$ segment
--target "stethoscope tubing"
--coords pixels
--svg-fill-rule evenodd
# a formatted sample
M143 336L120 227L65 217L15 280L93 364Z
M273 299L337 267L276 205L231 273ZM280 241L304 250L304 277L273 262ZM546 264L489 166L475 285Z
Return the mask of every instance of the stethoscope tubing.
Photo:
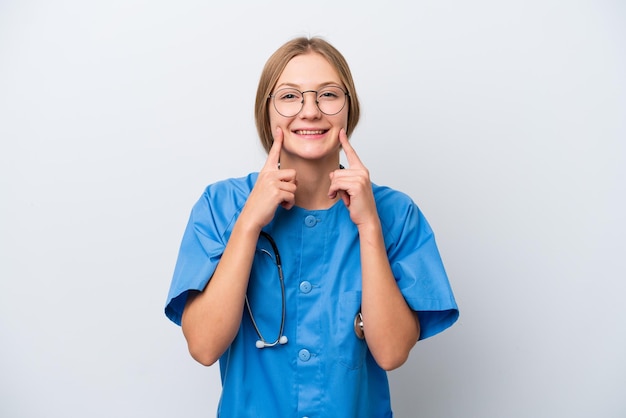
M283 334L284 330L286 311L286 299L284 279L282 264L278 248L273 238L266 231L261 231L260 235L264 237L270 244L274 253L274 260L277 267L279 280L281 291L281 321L278 336L273 342L267 342L260 331L260 330L252 312L247 294L246 293L245 301L248 312L253 326L259 338L256 343L257 348L273 347L279 344L287 344L287 337ZM266 250L261 250L264 252L271 257L271 254Z

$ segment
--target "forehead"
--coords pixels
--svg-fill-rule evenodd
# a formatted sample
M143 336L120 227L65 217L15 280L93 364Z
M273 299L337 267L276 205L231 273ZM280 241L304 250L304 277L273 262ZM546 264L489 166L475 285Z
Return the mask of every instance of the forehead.
M286 84L302 87L314 87L323 84L333 83L342 85L341 79L337 70L330 64L328 60L321 55L313 52L303 55L299 55L291 59L286 66L277 81L277 85Z

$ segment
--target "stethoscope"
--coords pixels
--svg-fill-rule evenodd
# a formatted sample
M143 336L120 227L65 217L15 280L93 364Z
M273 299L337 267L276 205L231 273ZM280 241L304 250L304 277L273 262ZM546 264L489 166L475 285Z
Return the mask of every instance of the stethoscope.
M246 293L245 300L246 306L253 326L259 338L256 342L256 348L261 349L268 347L274 347L278 345L287 345L288 339L284 334L286 302L285 287L281 260L278 248L273 238L266 231L261 231L260 235L266 239L270 244L274 253L274 258L268 250L264 249L259 250L274 260L277 267L278 275L281 291L281 322L277 338L272 342L268 342L263 336L255 320L248 298ZM357 337L362 340L364 339L364 331L362 313L358 312L355 317L354 322L354 331Z
M278 344L283 345L287 343L288 341L287 337L283 334L284 330L285 318L286 301L284 280L280 255L276 244L272 237L265 231L261 231L260 235L264 237L270 244L274 253L274 258L267 249L262 249L260 250L274 260L277 267L279 280L281 291L282 306L281 309L281 321L279 331L276 340L270 343L264 338L254 318L247 294L245 298L246 306L253 326L259 338L256 342L256 347L260 349L268 347L273 347Z

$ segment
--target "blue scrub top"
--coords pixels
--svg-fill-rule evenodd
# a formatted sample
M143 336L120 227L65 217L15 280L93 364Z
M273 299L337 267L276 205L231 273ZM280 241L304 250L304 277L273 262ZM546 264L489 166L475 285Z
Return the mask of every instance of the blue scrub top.
M219 361L223 388L217 417L392 417L386 372L377 365L364 340L357 339L354 330L354 319L361 305L361 270L358 232L343 202L339 201L327 210L306 210L296 206L289 210L278 207L273 221L264 228L274 239L279 250L284 273L286 297L285 334L289 343L259 350L255 344L258 339L247 310L243 316L239 333ZM458 318L458 309L430 227L419 209L407 195L389 188L373 185L374 192L391 268L401 291L411 309L418 312L421 329L420 339L428 338L450 327ZM258 172L242 178L225 180L209 186L193 208L182 242L165 309L166 315L179 326L189 290L204 290L216 268L236 221L257 178ZM247 291L254 318L264 338L271 342L277 338L281 321L281 291L275 262L263 249L273 254L270 242L260 237Z

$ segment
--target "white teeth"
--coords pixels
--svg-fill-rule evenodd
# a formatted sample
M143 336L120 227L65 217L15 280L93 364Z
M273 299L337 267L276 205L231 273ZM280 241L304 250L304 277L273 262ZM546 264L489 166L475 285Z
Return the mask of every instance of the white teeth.
M322 134L325 132L322 130L314 130L316 131L310 130L299 130L295 132L300 135L311 135Z

